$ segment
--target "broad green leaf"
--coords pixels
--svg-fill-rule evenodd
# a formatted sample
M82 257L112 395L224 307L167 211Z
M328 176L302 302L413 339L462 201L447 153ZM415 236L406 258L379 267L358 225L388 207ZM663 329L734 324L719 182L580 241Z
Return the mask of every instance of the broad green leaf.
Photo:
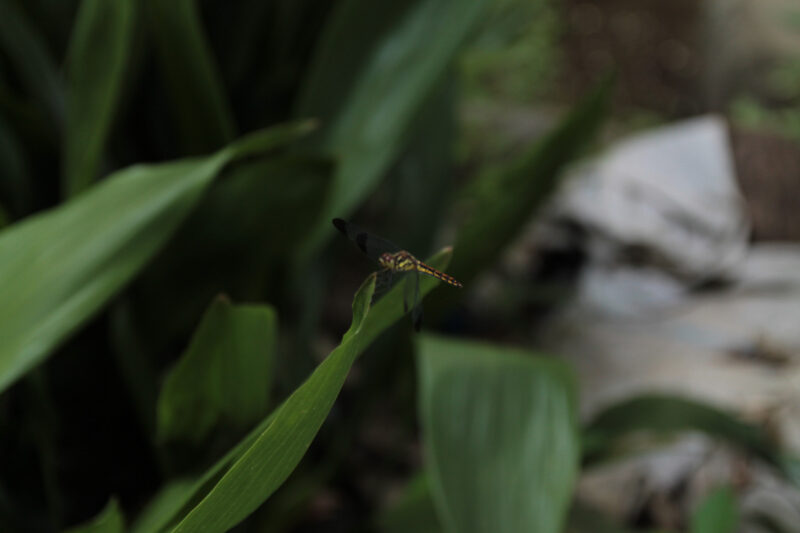
M47 48L43 38L22 11L18 9L12 0L0 0L0 49L9 60L27 93L36 98L40 104L48 110L51 119L59 126L63 118L64 106L64 96L57 67Z
M69 529L64 533L122 533L125 531L124 518L115 499L111 499L104 509L94 518L88 522Z
M578 155L595 136L605 115L611 83L607 80L591 93L553 130L520 157L504 167L492 168L479 175L467 189L455 209L464 220L455 245L451 274L465 284L495 262L502 250L516 238L525 224L550 197L559 183L563 168Z
M731 488L727 487L719 487L706 496L692 515L690 529L690 533L734 533L738 530L739 514L735 496Z
M129 60L135 27L136 4L133 0L83 0L79 10L66 60L66 118L64 142L62 186L65 196L69 197L87 188L97 176L108 134L118 103L126 65Z
M403 315L402 297L403 283L399 284L370 308L370 301L374 292L375 276L370 275L357 293L353 303L353 320L341 343L315 370L310 377L233 449L195 481L180 480L177 485L168 485L151 503L137 522L134 531L138 533L158 531L178 522L171 531L226 531L250 514L282 484L299 462L328 414L356 357L383 331ZM445 268L452 252L445 250L427 261L436 268ZM426 276L420 288L421 296L429 292L440 282Z
M236 429L248 429L265 415L269 406L269 396L272 368L277 342L277 318L274 308L264 305L233 305L225 298L219 297L212 303L195 332L188 348L166 378L159 398L157 415L159 441L182 440L196 443L203 440L218 422L223 421Z
M579 450L576 429L574 383L568 368L557 360L534 356L529 352L474 342L460 341L426 335L418 342L419 400L425 452L432 490L442 523L449 532L519 532L558 533L563 525L577 471Z
M442 533L443 529L435 508L430 486L429 476L425 471L410 480L398 499L387 508L381 511L376 521L378 530L382 533L403 533L411 531L422 533ZM567 522L564 527L565 533L628 533L628 530L614 523L612 519L599 511L577 501L573 501L568 514Z
M217 149L232 138L234 131L234 122L212 53L205 37L195 0L146 0L149 25L156 44L161 73L165 80L170 99L170 109L175 115L178 130L185 150L191 155Z
M69 335L93 315L142 268L169 238L216 175L231 161L264 151L294 139L308 131L308 124L302 123L257 132L208 157L184 160L156 165L138 165L121 170L65 205L32 216L0 232L0 339L0 391L42 360Z
M324 127L311 147L337 157L340 163L328 203L305 252L311 256L332 233L329 220L335 217L347 217L374 189L403 146L404 135L423 103L451 63L465 37L488 4L487 0L442 1L438 0L404 0L389 2L375 2L371 0L346 0L337 5L318 43L309 73L301 90L296 116L310 116L320 118Z

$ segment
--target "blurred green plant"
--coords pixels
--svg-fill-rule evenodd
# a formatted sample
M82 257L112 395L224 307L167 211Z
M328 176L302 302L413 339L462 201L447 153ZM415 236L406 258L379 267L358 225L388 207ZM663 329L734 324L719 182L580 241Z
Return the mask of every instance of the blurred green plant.
M590 467L614 458L621 452L625 453L623 444L626 437L641 432L668 435L683 431L698 431L730 444L778 469L786 479L800 487L800 480L797 460L783 451L762 429L742 421L732 414L701 402L668 395L644 395L633 397L608 407L595 415L585 428L583 439L583 461L585 466Z
M765 88L767 95L760 98L753 95L743 94L733 100L730 105L730 113L733 121L741 126L769 131L796 140L800 140L800 59L794 58L787 58L770 67L765 76Z
M104 0L89 0L82 3L76 19L71 43L65 59L66 81L66 110L63 161L62 185L64 196L71 196L87 188L96 177L112 120L118 105L126 66L129 62L136 23L135 6L133 0L122 0L118 2L108 2Z
M0 392L48 355L79 326L90 318L130 281L165 243L202 195L204 190L226 165L244 157L251 157L294 139L309 131L308 122L253 134L208 157L150 166L140 165L117 172L80 197L59 207L28 218L0 232L0 290L5 296L0 304Z
M691 517L690 533L734 533L738 528L738 510L735 495L730 487L722 487L714 490L706 496Z
M441 227L456 223L456 245L431 257L430 265L444 269L452 258L451 273L467 282L493 266L559 184L563 169L591 144L605 117L611 81L603 82L537 142L500 164L458 181L451 168L459 135L456 104L466 64L468 81L538 58L543 66L522 76L504 75L504 87L522 98L531 78L548 69L553 34L528 35L532 27L555 28L550 4L539 3L519 21L510 15L522 2L407 0L383 4L365 0L246 0L238 3L89 0L63 2L0 0L0 205L6 215L0 226L0 530L49 532L83 522L72 531L225 531L236 526L258 530L260 524L297 526L297 510L343 473L342 456L365 422L357 417L343 424L334 402L347 387L372 391L358 396L363 411L393 387L363 369L345 382L359 355L378 339L371 357L410 369L413 359L397 357L401 346L412 347L407 328L384 335L403 314L401 285L372 304L375 276L369 276L354 296L352 324L337 344L344 322L332 292L347 293L352 277L329 246L331 217L390 212L384 220L411 245L430 250ZM500 346L425 335L415 345L419 367L418 407L427 459L422 480L397 509L385 511L376 521L389 532L429 526L429 531L557 531L565 524L581 457L572 378L563 362ZM584 433L583 459L607 457L617 436L631 428L597 423ZM798 465L765 440L758 453L788 474ZM459 302L441 290L429 308L431 328ZM462 47L478 30L481 46L460 62ZM438 282L425 277L421 292L428 294ZM358 525L373 523L376 517L362 516Z
M468 100L491 100L513 105L535 102L550 90L561 63L558 42L561 26L557 5L551 0L497 0L492 2L485 17L481 21L469 50L464 53L461 59L461 65L464 71L464 91Z
M125 530L124 519L118 505L117 501L112 499L102 511L97 516L86 523L69 529L65 533L123 533Z
M157 406L157 440L161 442L172 441L202 442L220 421L242 430L249 428L266 414L269 406L269 389L277 346L277 318L275 310L269 306L234 306L225 297L219 297L212 303L194 334L187 350L165 378Z

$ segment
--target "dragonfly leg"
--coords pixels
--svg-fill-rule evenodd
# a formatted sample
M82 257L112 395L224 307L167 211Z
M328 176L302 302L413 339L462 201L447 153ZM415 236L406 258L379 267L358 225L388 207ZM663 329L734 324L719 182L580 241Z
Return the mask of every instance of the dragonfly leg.
M377 277L375 291L373 295L371 303L374 303L390 289L392 284L392 270L384 268L377 272Z
M414 295L414 287L417 277L416 272L412 272L406 276L404 288L403 293L403 307L404 313L408 313L409 309L413 308L415 304Z
M421 304L417 304L412 311L412 320L413 326L415 331L419 332L421 328L423 316L423 309Z
M422 324L423 310L419 289L420 283L420 274L415 270L407 283L411 286L413 285L413 291L410 299L412 308L411 313L412 323L415 331L419 332ZM410 291L406 291L407 294Z

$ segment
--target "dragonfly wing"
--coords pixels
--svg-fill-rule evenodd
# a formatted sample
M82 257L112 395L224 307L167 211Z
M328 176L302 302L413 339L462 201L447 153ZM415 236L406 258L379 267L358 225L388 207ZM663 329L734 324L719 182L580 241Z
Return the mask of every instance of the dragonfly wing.
M399 247L391 242L371 234L362 229L356 225L341 219L335 218L333 221L334 226L343 234L353 241L360 250L373 260L378 261L382 253L395 253L401 251Z
M384 295L389 291L396 281L397 276L392 275L395 274L389 269L382 269L377 272L376 286L372 298L371 303L375 303L378 299Z
M416 284L415 280L413 279L417 277L416 272L411 272L410 275L406 276L406 280L403 289L403 307L404 313L408 313L409 309L412 309L415 303L414 296L414 287Z

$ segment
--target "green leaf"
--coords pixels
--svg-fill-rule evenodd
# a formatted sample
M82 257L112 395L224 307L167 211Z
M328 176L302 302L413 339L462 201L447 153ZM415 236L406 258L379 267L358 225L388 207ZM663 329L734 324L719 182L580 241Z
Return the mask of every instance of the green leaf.
M550 197L560 182L561 171L595 136L605 115L611 84L610 77L583 100L556 128L535 144L523 155L504 167L493 168L481 174L470 185L455 208L464 220L455 245L451 274L465 284L495 262L502 250L516 238L525 224Z
M139 515L130 529L131 533L154 533L164 531L187 505L193 496L199 493L204 485L217 479L224 468L228 466L239 446L227 454L201 476L180 478L171 480L160 489ZM253 431L242 443L252 440Z
M583 433L583 462L585 466L593 466L617 455L619 441L631 433L645 431L664 433L695 430L724 441L760 458L777 469L785 478L796 486L800 486L800 461L793 455L784 451L761 428L741 421L735 415L707 404L675 396L651 394L627 399L600 412L585 426Z
M453 147L457 136L456 111L457 101L455 75L448 73L426 100L409 129L408 146L390 174L370 200L371 204L382 212L388 220L403 221L399 226L393 226L392 238L407 249L423 255L428 253L437 234L431 228L438 228L447 211L455 185L453 168Z
M719 487L706 496L692 515L690 529L690 533L734 533L738 530L739 514L734 493L730 487Z
M269 406L270 382L277 341L277 317L273 308L263 305L233 305L225 298L217 298L209 308L196 331L188 348L166 379L159 398L157 414L159 440L183 440L197 443L203 440L219 421L224 421L234 428L247 429L264 416Z
M252 243L269 234L269 241L259 246L264 252L284 260L286 255L306 238L321 210L334 170L334 164L331 159L287 154L282 157L242 164L233 169L227 179L217 187L207 209L198 210L198 217L205 217L205 224L215 224L220 216L232 221L226 232L242 236L240 245L252 248ZM264 175L275 176L271 179L264 179ZM228 242L232 240L232 235L226 235Z
M353 303L353 320L341 343L282 404L234 448L199 478L193 481L182 480L167 486L151 503L137 522L134 531L138 533L157 531L177 522L172 531L226 531L250 514L280 486L294 469L308 448L331 408L356 357L382 332L403 314L402 298L403 282L395 287L371 308L370 301L374 292L375 274L368 277L355 296ZM427 262L435 268L445 268L451 253L445 249ZM433 278L426 278L420 288L421 296L431 291L439 282Z
M69 529L64 533L122 533L125 531L124 522L124 518L115 498L111 499L104 509L94 518L88 522L78 526Z
M695 430L729 442L775 464L780 463L779 455L774 445L763 431L755 426L742 422L731 414L709 405L676 396L662 395L644 395L628 399L605 409L592 418L584 429L583 444L583 460L585 465L593 465L614 455L616 445L621 438L634 432L644 431L659 432L673 432Z
M13 88L2 77L2 70L0 70L0 114L6 123L6 127L17 137L18 144L27 148L34 154L44 154L51 155L59 149L61 131L53 127L53 120L46 108L28 95L17 94ZM22 156L21 150L17 155Z
M564 533L634 533L620 526L613 521L611 517L605 515L600 511L577 500L573 502L568 514L567 523L564 529Z
M186 332L193 329L210 299L222 291L236 301L277 300L286 291L281 282L281 270L287 257L306 237L320 211L333 169L331 160L292 154L281 154L273 157L246 161L225 172L225 178L217 181L174 237L169 246L141 275L134 289L136 296L130 309L134 334L140 338L142 358L165 352L177 343L185 342Z
M0 175L0 200L15 217L20 217L30 209L32 197L30 180L22 146L14 132L8 125L4 117L0 113L0 168L4 169Z
M97 175L109 131L119 99L126 65L129 60L134 32L136 4L131 0L83 0L79 9L66 59L67 97L63 163L63 191L68 198L88 187Z
M166 242L212 180L224 166L237 159L264 151L294 139L308 131L308 124L295 124L254 133L210 156L156 165L140 165L123 169L63 206L32 216L0 232L0 339L0 391L41 361L70 334L91 317L134 276Z
M37 99L40 104L48 110L50 117L59 126L63 120L64 97L59 74L55 62L50 55L43 37L11 0L0 0L0 48L13 66L20 81L29 94Z
M429 480L427 474L421 474L411 480L405 488L399 500L389 508L381 512L377 520L377 529L383 533L406 533L412 531L416 533L439 533L443 531L438 518L432 497Z
M218 148L232 138L234 130L234 120L209 46L204 35L195 0L146 0L149 24L155 40L159 62L170 98L170 108L174 114L186 154L204 153Z
M458 341L426 335L418 342L419 406L424 434L424 445L433 494L442 523L452 532L510 532L531 531L553 533L560 531L570 502L578 464L578 446L573 378L565 365L557 360L534 356L528 352L473 342Z
M311 256L332 233L329 220L334 217L347 217L376 187L384 173L403 147L404 136L419 109L451 63L465 37L483 12L488 0L465 0L458 2L442 2L438 0L407 0L388 2L375 2L371 0L347 0L337 5L319 41L310 70L302 89L295 115L320 118L325 127L312 145L314 149L336 156L340 162L329 201L305 252Z
M421 533L442 533L443 529L437 515L430 486L429 476L427 472L422 472L411 479L393 504L380 512L376 521L378 530L384 533L403 533L411 531ZM573 501L568 513L567 522L564 527L565 533L629 533L628 530L614 523L612 519L599 511L584 504L579 501Z

